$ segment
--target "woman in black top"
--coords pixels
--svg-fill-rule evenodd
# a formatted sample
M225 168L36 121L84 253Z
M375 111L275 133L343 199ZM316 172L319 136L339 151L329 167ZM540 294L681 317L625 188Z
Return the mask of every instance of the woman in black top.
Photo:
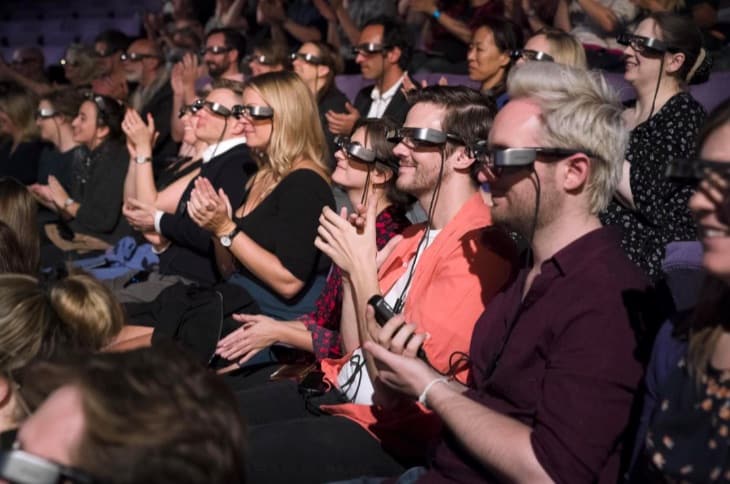
M92 95L80 105L79 113L72 123L74 139L87 149L88 153L75 169L73 175L71 192L78 195L73 199L55 177L49 176L49 188L54 207L67 222L74 235L71 245L59 240L59 236L51 226L46 225L46 233L56 246L64 250L73 250L78 243L84 244L88 242L90 248L107 248L128 232L128 227L121 214L124 181L127 169L127 152L121 127L124 109L115 99L100 95Z
M623 231L622 244L630 259L647 272L655 280L661 276L661 264L666 246L669 242L681 240L697 240L696 230L687 205L692 192L691 187L674 183L664 177L668 163L674 158L688 158L695 155L695 139L705 116L704 108L683 88L695 77L704 57L700 32L689 20L672 14L656 13L641 22L634 35L627 37L625 78L634 86L637 96L635 105L625 110L624 115L630 134L623 174L616 196L600 219L607 225L618 225Z
M258 303L263 313L282 319L293 319L314 309L314 304L325 283L330 263L314 246L319 216L324 206L335 206L325 159L325 144L313 97L304 84L295 74L288 72L273 72L254 77L248 81L243 93L243 111L247 144L260 156L260 170L248 184L243 206L231 210L225 192L216 193L206 179L198 179L187 208L191 218L201 226L212 232L216 246L216 257L221 274L233 274L230 281L244 287Z
M329 131L325 113L332 111L338 113L345 113L348 99L335 85L335 76L342 71L342 59L329 45L323 42L308 42L303 44L296 53L292 55L292 66L294 71L305 83L309 89L314 95L317 101L320 122L327 141L329 166L332 170L335 164L334 155L336 148L334 141L334 135Z
M27 185L35 183L37 179L38 163L44 144L39 139L34 117L36 100L30 92L13 82L0 82L0 176L12 176Z

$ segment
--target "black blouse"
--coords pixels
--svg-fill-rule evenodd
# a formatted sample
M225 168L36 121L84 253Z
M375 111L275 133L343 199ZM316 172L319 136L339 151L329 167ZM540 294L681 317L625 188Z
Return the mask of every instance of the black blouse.
M614 198L601 216L601 221L606 225L617 225L623 229L622 245L630 259L642 268L654 281L661 276L661 262L664 257L665 247L670 241L697 240L695 224L688 207L688 202L693 192L692 187L668 180L665 175L668 163L675 158L690 158L696 155L696 137L706 115L704 108L688 93L682 92L673 97L657 112L650 119L639 125L631 131L626 158L630 164L630 184L636 210L627 209Z
M235 220L238 227L264 249L276 255L284 267L300 280L307 281L315 274L326 274L329 268L330 260L313 246L319 224L318 220L324 206L336 207L331 187L319 174L309 169L297 169L285 176L269 195L252 211L244 217ZM241 272L251 277L244 267Z

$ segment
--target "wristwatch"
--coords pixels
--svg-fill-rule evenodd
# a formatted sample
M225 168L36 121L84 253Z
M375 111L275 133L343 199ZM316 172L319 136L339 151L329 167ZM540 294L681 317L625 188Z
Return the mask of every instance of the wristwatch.
M70 197L64 201L63 206L64 208L68 208L70 206L74 203L75 203L75 200Z
M219 239L220 242L223 247L228 248L232 245L232 242L235 237L240 231L239 227L235 227L230 233L220 236Z
M135 157L135 162L138 164L142 164L153 161L151 160L153 159L149 156L141 156L139 155Z

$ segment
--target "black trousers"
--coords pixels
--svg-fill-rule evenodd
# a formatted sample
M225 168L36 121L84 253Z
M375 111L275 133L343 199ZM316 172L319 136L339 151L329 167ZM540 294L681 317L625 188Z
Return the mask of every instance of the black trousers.
M322 414L316 410L319 403L338 403L339 395L333 391L308 402L299 393L295 381L268 382L261 376L272 372L276 368L268 367L249 375L249 385L236 381L237 395L242 413L248 424L248 447L247 462L250 483L320 483L365 476L396 476L402 473L410 463L401 463L382 448L379 442L358 424L346 418Z

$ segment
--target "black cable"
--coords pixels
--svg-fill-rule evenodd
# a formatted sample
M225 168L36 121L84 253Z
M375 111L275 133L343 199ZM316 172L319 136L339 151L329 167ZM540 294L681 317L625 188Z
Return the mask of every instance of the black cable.
M662 77L663 72L664 60L663 54L660 63L660 69L654 94L651 107L650 113L647 119L647 122L651 118L654 112L656 99L658 94Z
M401 314L405 303L405 298L413 277L418 260L424 245L427 246L432 226L432 220L435 209L436 202L439 196L443 175L445 160L445 145L441 149L441 160L438 178L434 193L430 202L427 217L427 224L424 232L417 246L416 252L405 285L396 301L393 309L396 314Z
M220 144L221 143L227 129L227 124L228 116L224 116L224 127L215 146L215 147L211 156L211 159L215 157L218 148Z

